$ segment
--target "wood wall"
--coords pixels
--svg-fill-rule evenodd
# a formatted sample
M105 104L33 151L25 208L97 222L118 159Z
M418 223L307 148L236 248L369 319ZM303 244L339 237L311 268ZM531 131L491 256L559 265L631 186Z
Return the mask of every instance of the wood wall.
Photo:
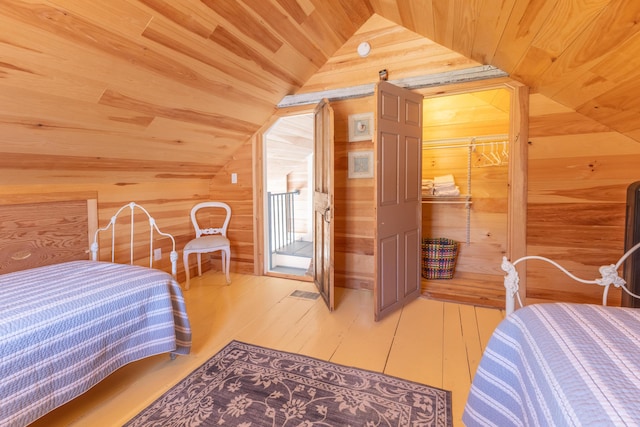
M54 193L84 193L91 192L97 194L98 222L99 227L107 225L111 218L121 206L134 201L145 207L155 219L161 230L171 233L175 238L180 257L178 264L178 280L184 280L184 271L182 267L181 248L195 235L189 219L190 208L196 203L209 198L209 179L183 177L163 178L153 177L148 174L132 172L110 173L103 171L89 171L82 173L67 171L36 169L14 169L2 168L0 172L0 194L5 195L19 194L39 196ZM167 241L159 241L163 251L162 259L154 265L170 273L169 247ZM148 257L148 251L136 252L136 259L142 260ZM110 259L109 254L101 249L101 259ZM127 238L118 240L119 247L129 242ZM119 232L127 232L126 227L122 227ZM55 217L58 213L52 211L51 216ZM193 263L192 272L196 272Z
M374 257L375 205L374 178L348 178L348 152L353 151L369 151L375 149L372 141L348 142L348 115L372 112L376 109L374 97L367 97L340 101L332 103L335 121L334 135L335 153L335 227L335 282L337 286L360 289L373 289L374 277Z
M624 252L624 234L626 207L626 190L629 184L640 179L640 147L639 143L541 95L535 94L530 97L530 119L528 193L527 253L531 255L542 255L556 260L580 277L591 280L599 278L598 266L615 263ZM530 261L527 267L527 300L534 301L563 300L600 303L602 289L594 285L580 285L565 278L553 268L540 262ZM619 291L610 295L610 304L618 304Z
M252 274L256 271L254 247L257 237L257 223L260 219L255 212L258 207L254 205L254 163L258 161L254 153L254 142L251 138L235 153L232 158L210 182L209 191L209 199L223 201L229 204L232 211L232 215L227 234L231 242L231 258L230 271ZM232 185L231 180L232 173L237 173L237 183ZM219 267L219 261L215 260L214 265Z
M531 105L529 149L527 247L528 253L556 258L577 274L589 278L596 278L598 265L615 262L623 251L626 193L627 186L640 178L637 167L640 162L640 144L538 94L532 94ZM51 192L97 192L99 224L105 225L117 208L131 201L136 201L149 209L161 227L175 236L180 250L193 234L188 218L191 207L197 202L208 199L225 200L231 204L233 212L229 233L232 243L231 271L255 273L255 233L259 210L253 203L254 189L253 165L260 159L254 154L252 139L236 153L219 174L212 178L198 174L192 176L157 172L46 169L36 166L0 169L0 194L39 194ZM347 151L373 149L370 142L347 143L347 115L373 110L373 99L365 98L335 102L336 130L336 281L338 286L371 289L373 279L373 179L347 179ZM541 265L529 265L527 291L531 301L564 300L598 302L601 291L594 286L571 285L553 270ZM231 185L231 172L238 173L238 184ZM168 255L165 251L161 266L168 268ZM486 260L496 268L501 259ZM180 261L178 277L182 280L184 272ZM619 297L613 292L612 303ZM568 285L557 285L560 280Z

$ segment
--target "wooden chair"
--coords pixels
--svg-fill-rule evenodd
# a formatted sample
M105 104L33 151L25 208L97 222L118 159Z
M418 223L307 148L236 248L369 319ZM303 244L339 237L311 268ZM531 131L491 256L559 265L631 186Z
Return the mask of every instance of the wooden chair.
M227 229L231 216L231 209L229 205L222 202L211 201L199 203L192 208L190 216L196 232L196 238L188 242L185 246L183 252L183 260L186 277L186 283L185 288L189 290L190 282L190 275L188 259L189 255L193 253L197 254L198 270L198 275L202 275L201 262L201 254L221 251L222 261L222 269L226 276L227 283L231 282L229 273L230 253L230 242L227 236ZM199 225L197 218L197 213L202 209L223 209L227 212L224 222L220 228L204 228Z

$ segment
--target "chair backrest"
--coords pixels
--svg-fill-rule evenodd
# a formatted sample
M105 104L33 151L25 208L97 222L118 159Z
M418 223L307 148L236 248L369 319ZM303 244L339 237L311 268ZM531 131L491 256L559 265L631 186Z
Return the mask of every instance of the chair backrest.
M231 216L231 209L229 205L223 202L210 201L208 202L202 202L195 205L191 211L191 220L195 229L197 238L203 235L221 234L226 237L228 224L229 224ZM226 212L226 216L223 225L218 228L203 228L198 224L197 217L197 212L200 210L207 208L223 208Z

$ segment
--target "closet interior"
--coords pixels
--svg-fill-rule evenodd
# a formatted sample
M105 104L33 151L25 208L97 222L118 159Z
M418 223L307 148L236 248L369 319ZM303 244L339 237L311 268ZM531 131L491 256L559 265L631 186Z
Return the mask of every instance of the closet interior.
M439 299L488 306L502 306L504 292L500 262L507 249L509 139L510 95L504 88L424 99L422 163L422 238L444 238L458 241L458 252L453 277L449 279L422 279L422 294Z

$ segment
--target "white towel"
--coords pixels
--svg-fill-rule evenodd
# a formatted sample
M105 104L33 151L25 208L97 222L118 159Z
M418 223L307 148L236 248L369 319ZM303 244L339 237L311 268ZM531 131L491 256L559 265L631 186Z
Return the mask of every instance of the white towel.
M433 187L437 190L444 191L454 190L458 187L455 184L451 183L448 184L436 185Z
M437 196L459 196L460 194L459 187L455 186L454 188L449 188L442 190L444 189L436 188L434 190L434 195Z
M453 175L449 174L447 175L434 177L434 184L435 186L451 184L455 184L454 178Z

